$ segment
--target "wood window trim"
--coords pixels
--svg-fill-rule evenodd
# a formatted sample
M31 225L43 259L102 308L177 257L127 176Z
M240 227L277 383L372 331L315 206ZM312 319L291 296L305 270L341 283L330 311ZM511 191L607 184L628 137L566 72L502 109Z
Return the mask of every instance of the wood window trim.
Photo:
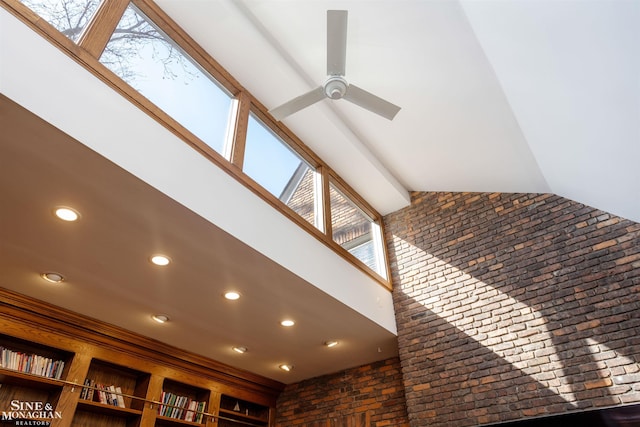
M384 262L383 268L387 278L390 278L391 271L388 256L385 234L384 222L380 214L370 207L364 199L333 171L329 169L327 173L328 177L326 186L327 196L329 198L330 184L334 186L366 216L380 228L381 249ZM351 254L341 246L334 242L341 250L347 253L363 266L372 271L374 271L364 263ZM374 273L385 282L389 283L388 288L392 290L390 279L385 279L377 273ZM328 234L329 238L333 241L332 233ZM330 210L330 204L326 203L327 208ZM331 221L331 214L329 211L329 221Z
M190 131L138 92L100 62L98 48L104 36L90 36L91 32L104 33L107 26L100 23L94 23L95 15L90 24L92 28L85 31L89 40L94 37L95 41L84 41L91 46L91 52L66 37L42 18L18 0L0 0L0 5L98 78L212 162L336 253L355 266L388 290L392 290L384 231L381 216L370 205L327 165L289 129L270 115L267 108L251 94L152 1L148 0L130 0L134 5L188 55L206 71L240 103L237 124L242 114L248 115L247 106L266 125L315 169L322 171L325 231L320 230L305 220L243 172L241 167L244 155L246 130L234 129L232 154L237 152L237 158L227 159L202 141ZM381 276L334 241L331 232L328 190L329 180L348 195L355 204L381 227L387 279ZM117 7L109 10L108 16L112 17ZM116 0L121 7L124 0Z
M78 41L78 45L88 51L90 55L99 58L107 45L120 20L122 15L129 4L129 0L113 0L109 1L102 1L90 21L85 28Z
M240 92L245 90L239 82L229 73L180 27L154 2L147 0L131 0L131 4L135 6L164 33L181 49L205 70L224 88L234 97Z
M367 202L354 190L338 175L333 171L331 170L329 174L329 182L333 185L351 201L357 208L361 210L363 214L373 221L379 221L381 218L380 214L376 212L373 208L369 206Z
M247 91L241 91L237 98L237 105L234 120L234 127L232 131L233 135L231 139L231 144L229 158L232 164L236 166L242 172L246 148L246 140L249 118L251 107L251 98Z
M324 162L303 142L291 131L285 126L281 122L277 122L268 112L267 108L256 100L253 98L252 103L251 113L266 126L279 138L293 150L304 160L315 169L317 169L321 166L325 166Z
M324 167L320 167L321 181L321 198L323 214L324 228L325 235L327 236L333 236L333 231L331 211L330 202L330 188L329 183L330 181L328 168ZM331 237L331 241L333 238Z

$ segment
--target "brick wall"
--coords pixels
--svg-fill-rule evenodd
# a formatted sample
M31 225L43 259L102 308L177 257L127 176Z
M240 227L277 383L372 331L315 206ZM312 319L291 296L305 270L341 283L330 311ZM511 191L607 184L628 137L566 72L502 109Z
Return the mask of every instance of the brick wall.
M326 420L332 421L368 411L372 427L381 427L386 426L397 427L408 426L399 359L395 358L309 380L287 386L278 399L276 427L284 427L309 425Z
M385 217L399 336L400 359L411 426L469 426L640 402L640 225L554 195L442 193L414 193L411 206Z

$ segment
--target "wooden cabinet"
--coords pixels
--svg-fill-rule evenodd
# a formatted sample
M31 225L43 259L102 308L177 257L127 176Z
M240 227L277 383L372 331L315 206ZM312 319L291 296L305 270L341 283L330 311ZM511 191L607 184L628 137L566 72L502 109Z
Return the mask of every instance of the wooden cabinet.
M269 407L250 402L222 394L220 402L218 427L237 427L246 425L263 426L268 426L270 411Z
M93 359L91 363L87 375L80 392L79 399L72 423L73 427L103 425L129 427L139 427L144 405L144 401L149 383L150 374L104 361Z
M209 401L210 391L167 379L163 382L163 388L161 398L162 405L159 406L156 425L161 426L201 424L206 421L206 417Z
M273 426L275 400L284 386L280 383L228 367L216 362L98 322L0 289L0 346L3 350L0 362L0 414L19 419L37 419L50 422L51 427L160 427L203 426L208 427ZM13 297L19 304L8 304ZM0 425L5 425L7 420L0 420Z
M8 419L25 420L35 417L55 417L59 415L55 412L64 388L62 381L66 376L74 354L43 345L39 345L28 341L5 335L0 335L0 405L3 421Z

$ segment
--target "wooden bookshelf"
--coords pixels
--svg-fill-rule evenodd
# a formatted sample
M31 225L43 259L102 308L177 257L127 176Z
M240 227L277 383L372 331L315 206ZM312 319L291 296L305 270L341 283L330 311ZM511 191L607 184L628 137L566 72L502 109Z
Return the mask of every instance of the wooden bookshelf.
M248 426L269 427L274 425L273 416L276 398L285 385L280 383L223 365L218 362L199 356L97 321L0 288L0 346L20 355L23 361L37 356L39 361L49 359L63 366L57 374L42 375L3 365L0 369L0 410L7 411L13 402L40 402L48 404L59 417L48 420L51 427L176 427L184 426L233 427ZM182 397L182 416L175 413L161 413L163 393ZM184 416L190 401L201 402L201 420L187 420ZM109 387L111 394L119 395L108 404L95 398L98 384ZM89 398L88 388L93 388L94 395Z
M68 373L70 363L73 357L73 353L60 350L44 345L3 334L0 337L0 408L4 412L13 412L14 405L28 405L24 410L40 412L44 409L46 413L57 409L64 387L63 381ZM16 415L16 419L24 420L28 419ZM16 411L20 411L24 408L20 407ZM42 420L49 420L43 416Z
M61 379L66 376L73 353L64 351L45 345L39 344L7 335L2 334L0 337L0 368L7 370L19 372L41 377L53 379Z
M247 401L226 395L222 395L220 399L220 405L219 412L220 418L218 422L218 427L237 427L250 425L257 426L269 426L270 407Z
M210 395L210 391L168 379L166 379L163 384L162 392L160 400L163 404L158 407L158 420L155 425L175 425L176 422L181 425L199 425L208 421L206 416Z
M145 400L150 378L150 374L94 358L91 362L80 393L77 409L74 415L72 426L86 426L101 425L108 421L109 425L128 427L139 427L143 411Z
M118 427L140 427L142 411L121 410L115 407L109 407L104 405L98 406L91 402L80 404L73 417L72 426L77 427L111 426ZM92 403L95 405L93 408Z

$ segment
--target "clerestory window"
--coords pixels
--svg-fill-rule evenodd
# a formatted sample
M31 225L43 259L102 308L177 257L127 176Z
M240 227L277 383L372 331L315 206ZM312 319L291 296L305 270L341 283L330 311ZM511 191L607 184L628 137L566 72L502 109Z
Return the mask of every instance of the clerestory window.
M386 277L386 266L384 259L381 230L378 224L366 214L334 183L330 183L331 228L333 240L382 277Z
M218 153L223 153L227 139L227 135L232 98L201 66L184 52L176 43L157 27L134 5L130 4L125 11L100 58L100 62L195 135Z
M77 42L82 33L96 11L101 1L99 0L19 0L32 10L72 41Z
M308 222L320 229L322 224L318 224L316 187L318 178L315 169L269 128L252 114L250 114L248 124L243 169L245 173Z

